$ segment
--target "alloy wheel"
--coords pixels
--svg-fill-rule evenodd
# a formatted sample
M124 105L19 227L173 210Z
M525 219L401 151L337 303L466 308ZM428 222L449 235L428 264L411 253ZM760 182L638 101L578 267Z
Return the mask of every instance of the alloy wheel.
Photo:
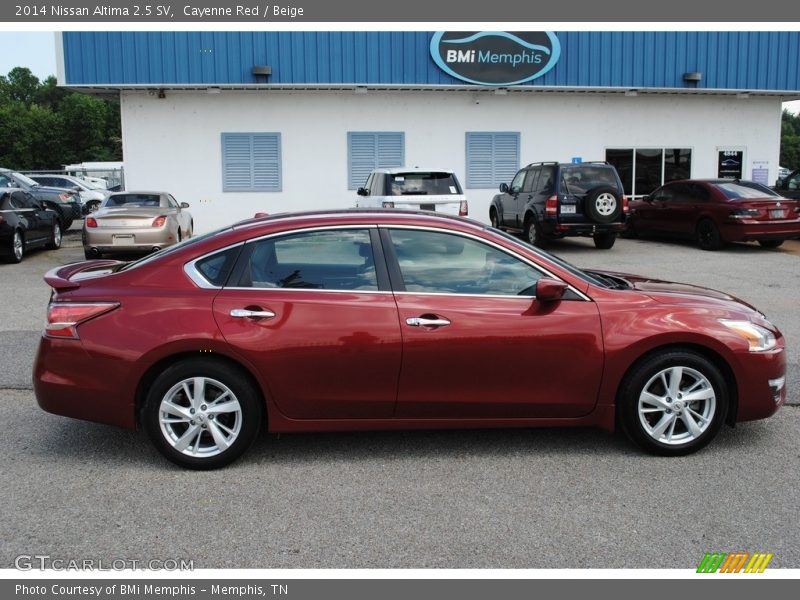
M614 195L610 193L605 192L598 195L595 202L597 213L604 217L608 217L616 211L617 205L617 201Z

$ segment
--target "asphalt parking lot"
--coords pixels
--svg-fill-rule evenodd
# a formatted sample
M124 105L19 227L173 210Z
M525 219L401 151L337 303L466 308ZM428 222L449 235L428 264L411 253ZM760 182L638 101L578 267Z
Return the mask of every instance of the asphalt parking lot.
M0 443L5 459L0 497L4 517L0 522L0 567L12 567L15 556L42 554L64 559L193 559L195 568L694 568L707 551L773 552L771 567L800 567L800 530L797 526L800 405L800 241L770 251L747 243L709 254L688 244L620 239L611 251L597 251L587 239L552 244L551 251L579 265L645 274L725 290L757 306L782 330L787 338L789 405L771 419L724 429L708 449L689 457L666 459L641 454L623 438L588 429L263 435L245 457L227 469L205 473L184 471L162 460L143 434L49 415L39 410L30 388L31 361L42 327L49 290L41 275L55 265L82 259L77 223L59 252L35 252L18 265L0 265L0 420L5 428Z

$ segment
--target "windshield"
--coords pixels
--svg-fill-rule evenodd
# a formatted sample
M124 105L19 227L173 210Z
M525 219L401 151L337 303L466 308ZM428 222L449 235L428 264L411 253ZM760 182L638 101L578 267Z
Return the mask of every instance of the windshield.
M762 198L767 197L771 198L780 196L765 186L754 182L746 181L730 181L732 182L718 183L714 185L729 199L734 200L742 200Z
M176 251L193 245L203 241L220 233L232 230L232 226L226 226L226 227L209 232L202 235L192 237L183 241L146 256L133 262L129 262L119 269L120 271L127 270L139 267Z
M18 172L14 172L13 175L14 178L28 186L35 187L40 186L37 182L23 174Z
M411 173L404 173L390 174L390 194L395 196L404 195L456 195L461 193L457 182L452 173L442 172L413 172Z
M507 240L527 250L532 250L537 254L546 260L551 262L586 282L597 286L607 288L614 287L607 282L582 270L568 262L554 255L526 243L506 232L492 228L486 227L486 230L501 236Z
M128 207L157 207L161 206L161 197L157 194L118 194L110 196L105 202L103 208Z

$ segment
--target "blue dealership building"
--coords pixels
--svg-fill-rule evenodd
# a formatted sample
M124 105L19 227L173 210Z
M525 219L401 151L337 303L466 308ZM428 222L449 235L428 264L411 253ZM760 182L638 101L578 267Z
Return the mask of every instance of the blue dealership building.
M686 177L741 177L769 183L777 179L782 101L800 98L800 32L624 32L373 31L117 32L66 32L57 34L59 84L88 93L120 95L127 187L165 190L191 204L198 231L208 230L257 213L354 206L357 190L372 168L400 166L452 169L462 181L473 217L487 222L489 201L500 183L508 183L519 167L530 162L607 160L616 166L630 196L643 196L665 181Z

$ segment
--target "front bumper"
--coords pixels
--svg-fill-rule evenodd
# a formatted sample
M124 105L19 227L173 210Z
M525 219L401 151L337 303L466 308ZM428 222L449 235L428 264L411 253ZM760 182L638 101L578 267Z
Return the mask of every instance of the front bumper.
M786 384L786 355L783 342L781 339L777 348L766 352L745 352L737 353L737 360L738 364L735 370L738 389L738 408L735 421L740 422L761 419L773 416L785 402L787 395Z

